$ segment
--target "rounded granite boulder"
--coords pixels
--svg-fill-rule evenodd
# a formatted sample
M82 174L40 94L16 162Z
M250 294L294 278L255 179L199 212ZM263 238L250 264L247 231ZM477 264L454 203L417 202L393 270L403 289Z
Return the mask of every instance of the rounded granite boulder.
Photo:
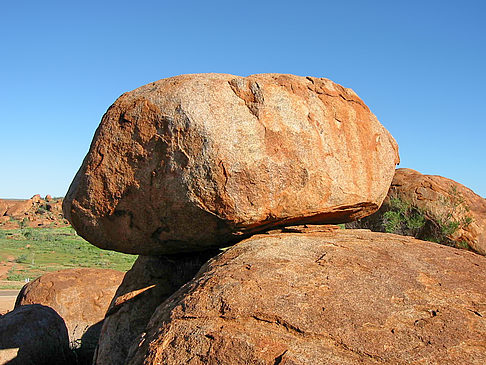
M225 74L194 74L174 77L154 82L122 95L106 112L95 135L89 151L64 200L64 214L81 236L98 247L129 253L156 255L205 250L209 247L228 246L254 233L280 226L300 224L342 223L368 215L377 210L386 195L399 159L397 143L354 92L327 79L278 74L262 74L242 77Z

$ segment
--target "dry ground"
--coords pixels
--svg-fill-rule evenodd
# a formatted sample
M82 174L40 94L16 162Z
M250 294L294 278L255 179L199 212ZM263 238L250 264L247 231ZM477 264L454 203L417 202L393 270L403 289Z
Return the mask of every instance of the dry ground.
M0 290L0 314L4 314L9 311L13 310L16 298L19 292L19 290Z

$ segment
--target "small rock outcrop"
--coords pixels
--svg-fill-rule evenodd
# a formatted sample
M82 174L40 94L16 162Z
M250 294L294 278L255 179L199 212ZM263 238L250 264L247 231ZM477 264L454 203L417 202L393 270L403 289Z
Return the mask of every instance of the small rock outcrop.
M203 264L210 258L216 255L218 251L208 251L208 252L156 257L140 256L134 264L131 270L127 272L111 303L103 323L98 346L94 359L93 364L104 365L119 365L125 362L130 345L141 335L154 311L161 303L187 282L193 278Z
M68 222L64 219L62 211L62 198L53 198L48 194L44 200L38 194L29 199L25 200L13 199L0 199L0 229L14 229L20 227L49 227L53 226L58 227L67 226Z
M467 248L486 256L486 200L466 187L450 179L433 175L424 175L412 169L397 169L387 196L379 211L370 216L349 224L349 227L370 229L374 231L388 231L410 235L423 240L431 240L461 248Z
M196 74L178 76L148 84L121 96L106 112L94 137L90 150L72 183L64 202L64 215L82 237L98 247L129 253L156 255L205 250L209 247L224 247L254 233L275 227L296 224L340 223L366 216L377 210L385 197L399 159L397 143L354 92L327 79L276 74L265 74L242 77L224 74Z
M72 364L74 360L70 350L67 330L63 319L51 308L36 304L17 307L12 311L0 317L0 358L3 363L11 365L24 365L28 364L43 365L59 365Z
M98 269L81 268L58 271L46 274L27 284L23 287L16 300L15 309L31 304L40 304L52 308L61 316L66 324L70 342L74 348L80 347L82 351L92 355L97 344L103 320L112 299L125 273L109 269Z
M460 364L481 365L486 363L486 258L470 252L402 236L359 230L338 230L324 227L320 233L318 227L309 232L304 228L293 228L265 235L257 235L235 245L203 266L198 275L157 308L144 333L131 347L128 364L284 364L419 364Z

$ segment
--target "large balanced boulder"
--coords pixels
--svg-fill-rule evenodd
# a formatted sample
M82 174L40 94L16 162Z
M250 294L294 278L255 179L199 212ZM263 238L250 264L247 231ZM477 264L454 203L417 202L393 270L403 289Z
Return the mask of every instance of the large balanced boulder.
M204 265L196 277L158 307L144 332L131 348L127 364L232 364L460 364L486 364L486 257L466 251L402 236L361 230L326 230L310 232L288 229L286 233L273 232L268 235L258 235L237 244Z
M12 311L0 317L0 360L2 364L17 365L57 365L73 364L75 359L72 356L69 346L68 334L64 321L52 308L36 304L17 307Z
M154 311L161 303L187 282L192 279L204 263L210 258L216 255L218 251L204 251L206 252L155 257L151 256L140 256L134 264L131 270L127 272L112 301L105 317L94 359L93 364L104 365L116 365L123 364L126 359L130 345L141 335Z
M374 231L389 231L414 236L419 239L430 240L462 248L468 248L478 253L486 255L486 200L461 184L445 177L432 175L424 175L412 169L397 169L387 196L380 210L372 215L350 224L350 227L368 228Z
M385 196L399 160L396 142L354 92L327 79L276 74L265 74L242 77L225 74L197 74L178 76L148 84L121 96L106 112L96 133L87 156L72 183L64 201L65 216L81 236L101 248L146 255L155 255L202 250L210 246L223 246L272 227L306 223L345 222L365 216L377 210Z
M25 285L17 297L15 308L30 304L39 304L50 307L62 317L66 324L70 341L73 347L81 347L82 351L92 355L97 344L103 320L112 299L125 274L115 270L103 269L77 268L48 273Z

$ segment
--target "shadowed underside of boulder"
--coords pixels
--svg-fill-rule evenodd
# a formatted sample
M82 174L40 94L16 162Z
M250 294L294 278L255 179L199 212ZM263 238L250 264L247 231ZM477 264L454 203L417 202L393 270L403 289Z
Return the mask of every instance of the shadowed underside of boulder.
M161 303L187 282L193 278L203 264L218 253L218 250L196 253L155 257L151 256L140 256L125 276L113 299L105 317L93 363L99 365L116 365L123 364L126 359L130 345L141 335L154 311Z
M335 230L324 228L311 232L301 229L256 236L235 245L205 265L196 277L158 307L151 319L144 334L132 344L127 364L319 364L323 363L342 364L485 364L486 357L486 258L469 252L401 236L360 230Z
M386 194L398 159L397 143L354 92L327 79L275 74L265 74L242 77L224 74L197 74L180 76L153 82L123 95L107 110L95 135L89 152L75 178L64 201L64 214L80 235L99 247L130 253L155 255L204 250L209 247L229 245L257 232L280 226L347 222L367 215L377 210Z

